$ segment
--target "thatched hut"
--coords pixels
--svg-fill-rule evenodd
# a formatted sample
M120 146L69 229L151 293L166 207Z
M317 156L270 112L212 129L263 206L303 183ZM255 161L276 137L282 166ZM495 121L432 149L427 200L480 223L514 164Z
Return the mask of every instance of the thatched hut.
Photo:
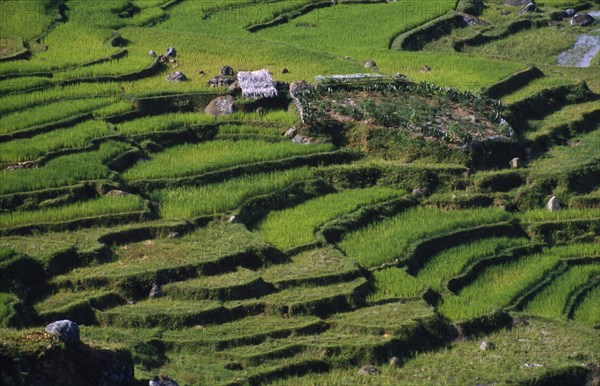
M252 72L238 71L237 77L239 85L242 90L242 96L249 98L261 98L259 97L268 98L278 96L271 73L267 70L263 69L264 70L250 71Z

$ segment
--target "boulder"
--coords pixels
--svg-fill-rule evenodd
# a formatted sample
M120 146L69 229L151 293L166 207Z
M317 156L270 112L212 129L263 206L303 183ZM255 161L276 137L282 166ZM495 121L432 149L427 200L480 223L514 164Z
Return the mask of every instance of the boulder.
M212 78L208 81L208 85L211 87L228 87L234 83L235 81L234 79L219 75Z
M390 358L390 366L394 367L398 367L402 364L402 360L398 357L396 356L394 356Z
M223 76L232 76L234 75L234 71L233 68L227 65L223 65L225 66L221 66L220 71L220 75Z
M534 12L537 10L537 6L535 2L531 1L533 2L529 2L525 5L519 10L519 14L521 14L529 12Z
M464 24L468 26L483 25L489 25L489 23L484 21L477 17L472 15L466 14L462 15L462 16Z
M554 195L549 200L546 205L546 207L549 211L553 211L560 210L561 208L560 204Z
M483 351L491 350L495 349L495 347L494 343L485 340L481 342L479 348Z
M297 134L297 129L293 126L289 128L284 135L284 137L289 138L294 138Z
M154 50L150 50L149 52L149 56L154 57L156 57L156 54Z
M593 17L587 13L577 13L571 18L570 23L571 26L586 26L591 25L595 21L594 17Z
M161 286L155 282L155 284L154 282L150 291L149 296L150 299L162 297L163 295L163 293L161 289Z
M166 76L166 80L172 82L176 82L185 81L188 79L187 78L184 74L179 71L176 71L176 72L169 74Z
M576 12L574 9L570 8L564 11L564 16L567 17L571 18L575 16Z
M373 59L369 59L364 62L364 67L367 68L372 68L377 67L377 65L375 61Z
M308 137L300 135L297 135L292 138L292 143L299 144L301 144L308 145L320 143L318 141L313 138Z
M522 167L522 162L520 158L518 157L514 157L516 158L511 159L510 163L510 167L513 169L518 169Z
M172 47L168 47L165 53L166 56L168 57L172 57L172 58L176 57L177 53L175 49Z
M358 375L377 375L381 374L381 371L379 369L372 365L367 365L362 367L361 367L358 372Z
M167 376L159 375L153 378L153 379L149 381L149 386L179 386L174 380Z
M57 336L59 340L68 344L76 344L80 342L80 333L78 325L74 322L70 320L59 320L61 321L56 321L47 325L45 329L46 333Z
M239 83L240 82L235 81L230 85L228 87L228 92L233 93L231 94L237 95L241 94L242 91L240 86Z
M229 95L221 96L216 98L212 100L206 108L205 113L215 116L220 116L234 113L234 104L235 100L233 96Z
M412 196L416 198L421 198L427 195L427 189L420 188L416 188L412 190Z
M106 195L104 196L123 196L130 195L130 193L117 189L113 189L104 194Z

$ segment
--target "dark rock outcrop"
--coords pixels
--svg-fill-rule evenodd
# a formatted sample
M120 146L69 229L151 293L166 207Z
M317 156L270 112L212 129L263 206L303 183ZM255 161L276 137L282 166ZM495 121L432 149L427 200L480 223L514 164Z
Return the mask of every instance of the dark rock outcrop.
M74 322L70 320L59 320L61 321L56 321L47 325L45 329L46 332L59 338L59 340L68 344L76 344L80 342L80 333L78 325Z

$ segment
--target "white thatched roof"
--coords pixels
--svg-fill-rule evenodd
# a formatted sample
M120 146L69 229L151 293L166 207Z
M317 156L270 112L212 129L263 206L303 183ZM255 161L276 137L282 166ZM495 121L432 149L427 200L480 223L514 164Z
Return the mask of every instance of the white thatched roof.
M249 72L239 71L237 75L238 83L242 90L242 94L244 97L253 98L265 97L265 98L277 96L279 94L274 86L273 79L269 70L260 70Z

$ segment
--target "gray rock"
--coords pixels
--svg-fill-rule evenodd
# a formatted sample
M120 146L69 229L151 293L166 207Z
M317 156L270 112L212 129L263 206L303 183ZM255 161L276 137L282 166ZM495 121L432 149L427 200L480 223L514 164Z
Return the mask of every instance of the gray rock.
M377 65L375 61L373 59L369 59L364 62L364 67L367 68L372 68L377 67Z
M163 296L163 293L160 285L155 282L153 285L149 294L149 298L151 299L158 298Z
M233 68L227 65L225 65L220 68L220 75L225 76L232 76L234 75L234 71Z
M308 137L300 135L297 135L292 138L292 143L299 144L309 145L318 143L315 139Z
M177 238L179 238L181 236L179 232L174 231L169 233L168 238L172 239Z
M234 113L234 104L235 100L233 96L229 95L221 96L216 98L209 103L205 110L206 113L215 116L220 116Z
M550 211L554 211L562 209L561 208L560 204L554 195L549 200L546 205L546 209Z
M154 57L156 57L156 54L154 50L150 50L149 52L149 56Z
M395 356L394 356L390 358L390 366L394 367L398 367L401 366L402 362L402 361L399 357Z
M229 92L236 95L241 94L242 90L240 86L238 81L234 81L233 83L228 86L228 92Z
M80 332L78 326L75 322L68 320L59 320L61 321L56 321L47 325L45 331L53 335L57 336L59 340L69 344L75 344L80 342Z
M178 71L175 72L170 74L169 74L166 76L166 80L172 82L176 82L185 81L188 79L187 78L182 72Z
M525 363L523 366L523 368L536 368L543 367L543 365L538 363Z
M522 162L520 158L518 157L514 157L516 158L511 159L510 163L510 167L513 169L518 169L522 167Z
M416 198L420 198L426 196L427 194L427 190L422 188L416 188L412 190L412 196Z
M293 126L289 128L284 135L284 137L289 138L294 138L297 134L297 129Z
M359 369L358 374L361 375L377 375L381 374L381 371L379 369L372 365L366 365Z
M570 8L564 11L564 15L567 17L572 18L574 15L575 17L576 11L574 9Z
M130 195L130 193L117 189L113 189L104 194L106 195L104 196L123 196Z
M174 380L167 376L159 375L153 378L153 379L149 381L149 386L179 386Z
M463 14L462 17L464 22L467 26L484 25L489 25L489 23L484 21L477 17L472 15L467 14Z
M212 78L208 81L208 85L211 87L228 87L232 85L235 81L234 79L219 75Z
M168 47L165 53L166 56L168 57L172 57L172 58L176 57L177 53L175 49L172 47Z
M481 342L479 348L484 351L496 349L494 343L485 340Z
M571 26L586 26L591 25L595 21L594 17L593 17L587 13L577 13L571 18L570 23Z
M521 14L529 12L535 12L537 9L537 4L536 6L535 2L529 2L520 9L519 12Z

